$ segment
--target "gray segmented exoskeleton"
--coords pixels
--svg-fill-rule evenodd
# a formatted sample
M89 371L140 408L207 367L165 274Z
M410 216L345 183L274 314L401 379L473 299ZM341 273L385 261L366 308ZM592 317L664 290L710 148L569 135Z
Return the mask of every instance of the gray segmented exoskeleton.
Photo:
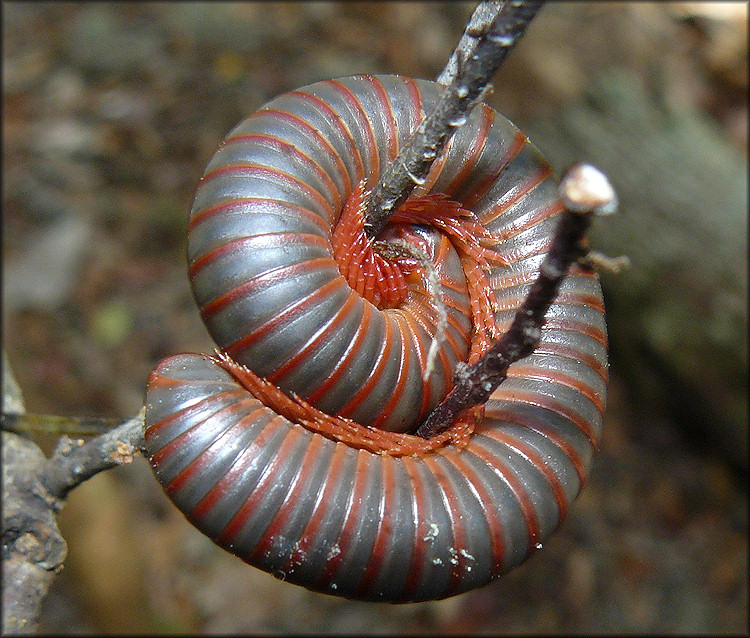
M508 379L493 393L465 448L450 442L418 455L378 453L342 442L275 412L244 387L228 367L208 355L178 355L161 362L151 376L147 393L146 439L151 465L170 498L194 525L238 557L291 583L349 598L402 602L444 598L483 585L524 560L556 529L585 481L600 434L606 394L607 342L603 302L597 275L574 266L550 310L536 352L510 367ZM238 125L228 136L210 162L197 190L189 228L189 270L194 293L209 332L227 357L324 412L395 432L411 432L448 391L457 365L468 357L473 327L462 256L437 228L400 224L400 237L432 258L440 275L447 322L431 374L423 375L437 314L434 300L418 277L410 277L405 300L396 307L379 308L368 300L369 280L353 286L339 265L331 241L343 209L359 186L371 187L440 94L439 84L397 76L357 76L316 83L277 97ZM501 260L487 271L498 329L507 329L549 246L560 208L551 167L513 124L481 103L447 146L414 197L440 192L470 211L493 238L492 247Z

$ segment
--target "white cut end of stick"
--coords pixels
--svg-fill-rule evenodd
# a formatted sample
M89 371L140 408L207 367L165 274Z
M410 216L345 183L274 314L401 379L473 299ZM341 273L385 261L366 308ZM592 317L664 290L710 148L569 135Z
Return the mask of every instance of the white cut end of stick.
M590 164L579 163L571 166L563 174L558 189L559 196L566 209L576 213L594 213L600 215L609 215L617 211L618 201L615 191L605 174Z

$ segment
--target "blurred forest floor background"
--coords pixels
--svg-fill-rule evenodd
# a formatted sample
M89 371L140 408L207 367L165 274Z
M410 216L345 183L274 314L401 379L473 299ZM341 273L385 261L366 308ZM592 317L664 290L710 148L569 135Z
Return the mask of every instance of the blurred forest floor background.
M191 527L163 495L145 460L99 475L74 491L59 520L70 554L45 603L41 631L52 633L567 633L747 633L747 3L579 3L548 3L498 75L488 102L520 126L559 170L574 160L592 161L607 172L623 201L619 217L600 221L593 245L612 255L629 254L634 266L619 275L603 275L612 350L610 394L603 439L588 483L558 532L526 564L481 590L438 602L396 606L339 600L285 584L230 557ZM3 2L3 340L29 412L126 418L139 412L148 375L157 361L174 353L213 350L191 296L185 267L185 226L195 187L218 142L239 120L279 93L325 78L361 73L393 73L435 79L456 43L475 4L462 2L64 3ZM37 437L49 452L55 437Z

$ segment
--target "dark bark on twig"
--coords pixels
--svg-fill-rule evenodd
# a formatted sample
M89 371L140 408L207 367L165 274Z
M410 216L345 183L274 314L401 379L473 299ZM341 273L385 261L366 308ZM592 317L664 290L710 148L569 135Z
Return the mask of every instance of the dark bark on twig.
M39 480L46 461L41 449L32 442L16 434L2 432L3 485L2 538L3 550L3 604L2 633L32 633L36 632L42 602L56 574L61 568L67 552L67 546L59 531L56 521L56 509Z
M582 243L594 213L607 214L613 212L616 205L614 191L601 173L586 165L574 165L563 174L560 185L560 200L564 207L553 241L527 296L517 311L509 330L475 363L460 370L454 377L455 386L442 402L431 412L415 433L420 437L429 438L441 432L451 425L464 410L485 403L491 394L505 379L510 365L532 353L539 343L546 314L571 264L586 255L587 249ZM589 169L597 172L588 175Z
M108 432L85 442L62 437L51 457L47 460L37 445L21 436L10 432L3 432L3 509L2 526L3 556L3 633L32 633L36 630L42 602L56 574L61 568L67 552L67 546L57 527L56 515L62 508L69 491L97 473L131 461L143 445L143 409L139 415Z
M409 196L417 184L424 182L432 164L454 132L465 123L471 110L480 100L492 78L542 5L541 1L518 2L505 3L489 25L484 21L482 34L470 37L477 39L472 54L465 58L460 50L453 54L457 57L455 74L432 112L423 120L397 157L383 174L368 200L365 212L365 229L369 238L375 238L384 227L390 217Z
M52 455L45 465L42 480L50 496L58 500L61 504L73 488L100 472L125 463L130 463L136 454L144 449L144 427L145 407L138 415L108 432L85 441L61 437Z
M70 490L100 471L132 461L134 454L143 447L143 409L140 414L106 433L84 442L62 437L52 456L47 460L38 445L19 434L2 431L3 491L2 532L3 556L3 604L2 633L24 634L36 632L42 603L55 576L60 571L67 552L67 546L57 527L56 515L62 507ZM3 422L20 422L25 415L22 397L4 354L3 367Z
M489 31L492 23L497 17L504 4L502 0L483 1L478 5L472 15L457 46L437 79L438 84L449 85L457 73L460 59L466 59L471 57L481 36Z
M2 539L3 552L2 563L3 594L2 603L2 633L26 634L36 632L42 602L67 553L67 546L58 529L54 510L39 480L46 460L40 448L22 436L8 432L2 432L2 474L3 478ZM19 385L15 381L5 352L3 352L3 412L21 413L25 410Z

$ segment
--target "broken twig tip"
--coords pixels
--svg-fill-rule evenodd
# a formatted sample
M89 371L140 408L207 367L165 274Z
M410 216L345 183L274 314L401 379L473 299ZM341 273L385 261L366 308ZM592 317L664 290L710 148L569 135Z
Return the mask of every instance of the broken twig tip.
M613 187L604 173L590 164L575 163L563 172L558 189L559 196L566 209L572 212L581 214L592 213L599 215L608 215L616 212L618 205L618 199Z

